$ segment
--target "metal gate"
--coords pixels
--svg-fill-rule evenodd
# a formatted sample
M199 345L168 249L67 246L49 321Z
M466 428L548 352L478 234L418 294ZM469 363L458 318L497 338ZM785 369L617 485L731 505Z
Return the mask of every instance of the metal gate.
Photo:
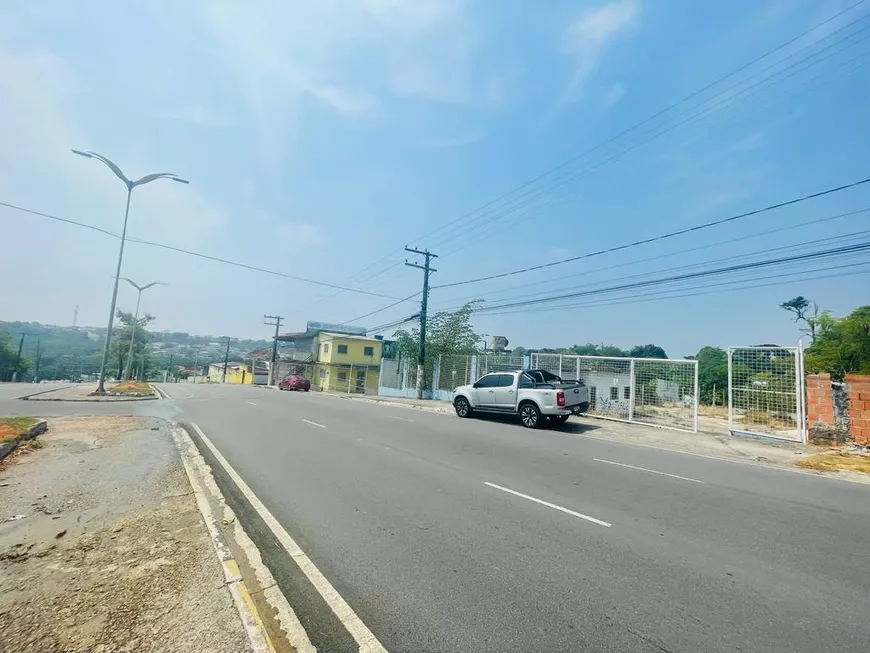
M729 428L732 435L746 435L800 442L806 442L803 348L800 344L796 347L764 346L728 348Z
M587 415L693 432L698 431L698 362L694 360L588 356L556 354L531 353L531 368L544 369L566 380L579 380L585 383L589 390L590 403Z

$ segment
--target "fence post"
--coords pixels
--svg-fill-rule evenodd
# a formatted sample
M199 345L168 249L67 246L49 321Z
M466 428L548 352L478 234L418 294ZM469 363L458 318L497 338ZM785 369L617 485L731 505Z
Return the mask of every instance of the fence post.
M728 372L728 422L729 434L733 434L733 356L733 352L730 347L727 352Z
M432 387L433 399L440 386L440 377L442 357L440 353L433 363Z
M633 423L634 416L635 394L635 361L633 358L630 362L630 393L629 402L628 421ZM578 368L579 366L579 359L578 361Z
M353 364L350 364L350 369L348 373L348 377L347 392L349 394L351 394L351 385L353 381Z
M699 365L697 359L694 362L694 422L693 420L694 428L694 433L698 433L699 421Z
M383 385L384 359L382 358L379 365L378 372L377 393L379 396L379 390Z
M562 379L563 363L563 355L559 353L559 372L558 376Z
M401 368L401 390L406 390L408 383L408 368L407 361L401 360L399 364Z
M470 370L471 378L470 383L474 382L479 378L478 371L478 355L475 354L470 356Z
M795 354L796 382L796 387L797 399L796 403L797 421L799 432L800 441L805 444L807 443L806 414L804 404L805 400L805 380L803 360L803 346L802 339L799 339Z

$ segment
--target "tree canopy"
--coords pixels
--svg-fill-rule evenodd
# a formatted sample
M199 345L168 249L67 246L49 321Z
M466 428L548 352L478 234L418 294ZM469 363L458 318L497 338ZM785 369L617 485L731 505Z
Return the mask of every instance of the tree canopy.
M809 300L802 296L798 296L780 304L781 308L794 314L794 323L803 322L805 326L800 330L805 334L810 335L814 340L819 318L819 306L815 301Z
M440 355L475 354L481 338L474 330L471 324L471 317L476 303L472 302L453 312L443 311L430 316L427 322L426 341L426 355L428 361ZM420 330L418 325L410 330L399 329L394 335L400 357L407 359L416 359L419 353L420 337Z
M812 344L807 350L805 358L807 370L811 372L828 372L838 379L850 373L870 374L870 305L857 308L848 315L841 318L834 318L829 311L823 311L817 318L816 334Z
M703 403L714 403L722 404L727 397L728 383L728 369L727 354L725 350L717 347L705 346L694 357L698 362L699 390L699 400Z
M18 350L18 343L15 343L9 333L5 331L0 331L0 380L11 380L14 374L20 379L30 366L31 362L29 358L23 355L16 367L16 361Z

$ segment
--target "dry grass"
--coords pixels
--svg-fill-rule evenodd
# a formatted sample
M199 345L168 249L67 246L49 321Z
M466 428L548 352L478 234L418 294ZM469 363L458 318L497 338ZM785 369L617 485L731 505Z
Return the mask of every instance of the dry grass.
M839 452L834 452L830 453L822 454L795 461L795 466L818 471L834 471L841 470L846 471L861 472L870 474L870 455L866 454Z
M116 395L135 396L144 396L152 394L151 386L148 383L139 381L124 381L113 386L108 389L108 394Z
M37 418L29 417L19 417L15 418L0 418L0 442L7 440L11 440L16 438L26 431L38 421Z
M700 415L717 418L728 418L728 411L726 406L716 406L700 404L698 408Z

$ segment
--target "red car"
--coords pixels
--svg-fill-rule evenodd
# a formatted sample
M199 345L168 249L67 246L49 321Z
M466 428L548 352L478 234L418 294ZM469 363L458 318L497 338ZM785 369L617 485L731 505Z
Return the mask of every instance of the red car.
M301 376L295 375L291 375L279 382L279 390L301 390L307 392L309 391L311 385L309 380Z

